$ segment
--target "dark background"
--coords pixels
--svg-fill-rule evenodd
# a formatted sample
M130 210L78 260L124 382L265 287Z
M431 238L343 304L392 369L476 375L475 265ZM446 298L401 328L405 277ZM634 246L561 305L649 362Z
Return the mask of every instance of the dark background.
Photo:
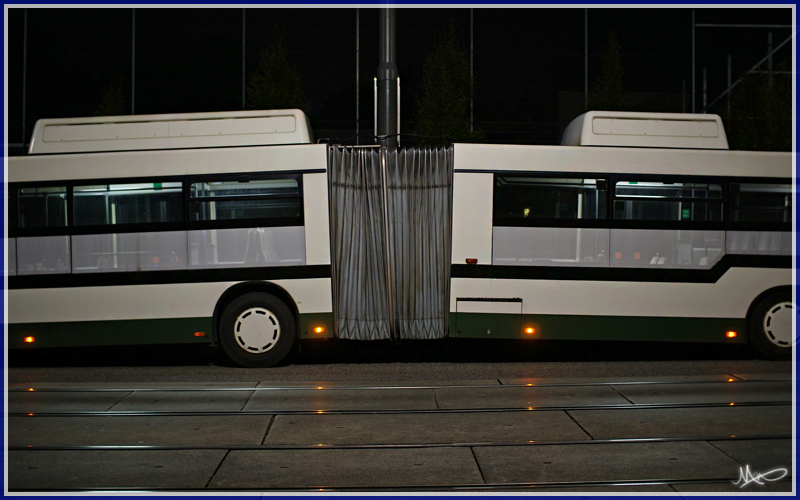
M557 144L566 124L584 110L584 8L474 8L474 121L491 143ZM72 8L27 8L27 47L24 34L24 8L8 8L8 98L7 105L9 154L20 154L37 119L93 115L104 89L122 81L127 109L131 110L133 10L129 8L76 9ZM136 8L134 114L173 113L242 110L242 8ZM356 131L356 8L246 8L245 22L246 71L254 69L260 50L276 29L283 32L292 62L300 74L315 136L348 139ZM590 91L599 73L609 31L615 31L621 47L624 97L639 111L692 112L692 8L616 8L588 10L588 74ZM470 9L397 8L397 63L401 81L401 132L411 132L424 59L452 20L467 58L470 51ZM734 82L767 54L767 32L772 32L775 47L791 34L787 28L695 27L695 112L703 112L703 68L707 68L707 98L709 103L727 89L727 55L731 55ZM378 65L378 8L360 8L359 15L360 129L371 136L373 124L373 81ZM792 25L792 9L725 8L694 10L696 24L747 24ZM782 61L792 70L791 42L774 55L776 66ZM25 71L25 122L23 130L23 67ZM724 100L708 111L721 113Z

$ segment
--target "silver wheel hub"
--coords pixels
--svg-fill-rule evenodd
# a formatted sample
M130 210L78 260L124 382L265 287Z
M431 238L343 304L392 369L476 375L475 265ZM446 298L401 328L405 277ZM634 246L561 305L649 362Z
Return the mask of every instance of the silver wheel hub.
M782 302L773 306L766 314L763 321L763 327L768 339L777 346L784 347L789 347L796 343L796 339L793 338L792 325L792 320L795 313L794 306L791 302Z
M237 318L234 324L234 335L237 345L245 351L252 354L258 354L266 352L273 348L277 343L281 332L280 324L276 316L269 310L259 307L253 307L242 312Z

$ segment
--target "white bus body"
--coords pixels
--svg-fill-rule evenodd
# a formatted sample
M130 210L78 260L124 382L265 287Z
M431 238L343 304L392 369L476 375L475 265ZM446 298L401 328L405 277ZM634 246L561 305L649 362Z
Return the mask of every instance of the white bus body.
M252 318L261 315L279 326L269 329L274 338L334 337L331 282L331 246L326 145L314 145L305 114L291 110L91 119L43 120L37 123L29 155L7 159L11 227L7 245L9 347L13 348L142 343L221 342L226 349L249 351L235 361L256 366L274 364L287 353L263 344ZM453 337L741 342L753 339L766 355L783 356L792 348L793 159L791 154L729 151L720 119L709 115L660 115L589 113L575 120L565 134L565 146L455 144L454 157L449 335ZM767 199L769 222L756 221L764 207L749 206ZM227 328L240 334L218 336Z

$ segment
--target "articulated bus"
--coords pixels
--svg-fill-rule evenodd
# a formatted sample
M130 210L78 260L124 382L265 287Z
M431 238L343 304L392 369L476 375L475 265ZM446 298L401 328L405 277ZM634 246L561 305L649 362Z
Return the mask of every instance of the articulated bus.
M298 339L463 338L610 340L751 343L763 357L790 358L795 341L793 156L787 153L729 151L722 121L715 115L590 112L573 120L560 146L460 144L436 150L314 144L306 115L295 110L43 120L37 121L28 156L7 158L8 194L6 253L9 349L98 345L213 343L241 366L270 366L284 359Z

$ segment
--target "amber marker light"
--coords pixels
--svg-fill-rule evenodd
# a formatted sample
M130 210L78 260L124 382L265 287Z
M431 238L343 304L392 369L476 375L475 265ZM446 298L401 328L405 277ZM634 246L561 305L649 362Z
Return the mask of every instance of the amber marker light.
M478 259L476 258L467 258L466 260L466 264L471 265L475 265L478 263Z
M325 332L325 328L321 326L320 326L313 328L314 333L319 334L321 334Z
M33 336L27 336L29 337L25 337L24 340L25 343L34 343L35 340Z
M194 332L194 336L197 337L204 337L205 335L205 333L203 332Z
M727 337L729 338L733 338L737 337L737 332L733 331L728 331L726 334Z
M525 333L528 334L534 334L536 331L536 329L532 327L529 327L525 328Z

